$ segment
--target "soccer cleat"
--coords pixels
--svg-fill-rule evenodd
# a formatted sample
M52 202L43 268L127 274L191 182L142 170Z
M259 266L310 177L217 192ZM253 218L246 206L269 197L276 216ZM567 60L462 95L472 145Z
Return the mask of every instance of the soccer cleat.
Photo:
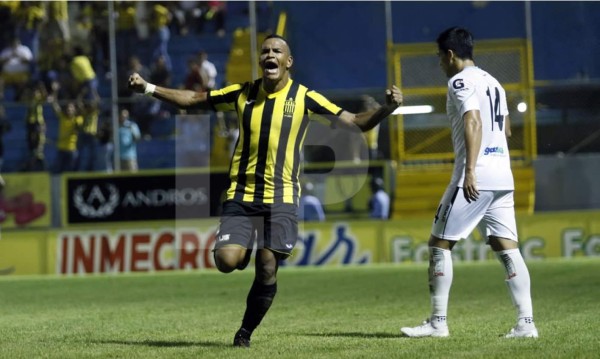
M420 337L449 337L449 332L447 324L443 323L437 323L435 324L428 319L423 322L422 325L414 327L405 327L401 328L401 332L402 332L404 336L417 338Z
M510 332L505 335L505 338L538 338L538 332L532 319L530 318L520 318L515 326L516 327L511 328Z
M244 328L240 328L236 333L234 337L233 344L233 346L238 347L249 348L250 346L250 339L251 333L245 329Z
M242 262L238 264L237 269L240 270L244 270L248 265L251 259L254 245L256 241L258 234L256 230L255 230L252 235L245 254L244 258Z

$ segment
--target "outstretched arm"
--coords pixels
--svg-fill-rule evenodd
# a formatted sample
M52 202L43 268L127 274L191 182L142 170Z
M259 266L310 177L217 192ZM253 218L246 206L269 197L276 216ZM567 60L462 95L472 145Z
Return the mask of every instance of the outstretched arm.
M179 89L173 89L157 86L146 82L139 74L135 73L129 77L128 84L129 88L138 93L150 95L162 101L170 103L178 107L185 108L193 107L198 108L209 109L209 105L207 99L209 95L205 92L197 92L189 90Z
M376 109L355 114L345 111L340 115L342 122L349 126L357 126L364 132L365 132L373 128L392 113L397 108L403 104L403 96L401 91L397 86L393 85L391 89L386 89L386 104Z

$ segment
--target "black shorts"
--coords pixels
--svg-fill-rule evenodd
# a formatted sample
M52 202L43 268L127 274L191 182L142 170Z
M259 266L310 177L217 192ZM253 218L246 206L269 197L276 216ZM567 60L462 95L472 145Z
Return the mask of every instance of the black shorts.
M285 257L289 256L295 245L298 235L297 207L292 204L258 204L229 200L224 203L215 245L215 250L227 245L237 245L246 248L250 247L252 237L256 232L257 248L266 248L281 254Z

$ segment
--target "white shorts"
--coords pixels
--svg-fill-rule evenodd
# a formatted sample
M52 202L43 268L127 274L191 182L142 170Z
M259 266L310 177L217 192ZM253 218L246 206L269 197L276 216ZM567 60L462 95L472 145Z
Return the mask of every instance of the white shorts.
M515 217L513 191L509 190L496 191L488 190L480 190L478 199L469 203L465 200L462 187L448 187L443 196L434 218L431 234L441 239L455 241L465 238L477 227L485 238L487 244L489 236L493 236L518 241Z

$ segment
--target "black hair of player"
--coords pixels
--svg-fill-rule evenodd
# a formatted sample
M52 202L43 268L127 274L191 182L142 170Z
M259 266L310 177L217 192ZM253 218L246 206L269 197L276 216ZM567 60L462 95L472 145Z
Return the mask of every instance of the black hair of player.
M267 36L266 36L263 42L269 39L279 39L285 42L288 47L289 50L290 48L290 54L291 52L291 48L287 40L287 39L280 35L276 34L271 34Z
M473 37L470 31L462 27L451 27L442 32L438 37L436 41L438 45L438 49L444 53L451 49L458 58L473 60L473 52L474 44Z

